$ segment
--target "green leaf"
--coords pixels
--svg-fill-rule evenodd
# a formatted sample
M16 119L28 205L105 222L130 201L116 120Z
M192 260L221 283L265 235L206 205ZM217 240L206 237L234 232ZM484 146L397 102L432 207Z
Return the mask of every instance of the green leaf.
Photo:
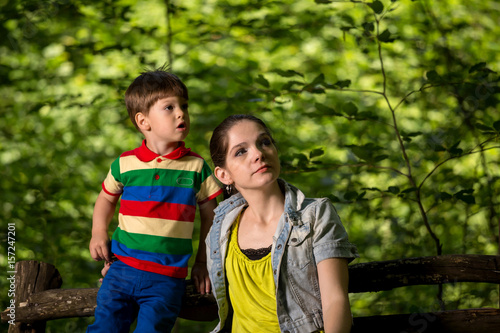
M363 192L359 194L356 198L356 201L362 200L366 194L366 191L363 191Z
M347 191L344 195L344 199L348 201L351 201L357 198L358 197L358 193L355 191Z
M373 22L366 22L362 24L362 26L366 32L373 32L375 30L375 26Z
M341 88L346 88L350 86L351 82L351 80L342 80L338 81L333 85L338 87Z
M261 85L267 88L271 87L270 86L270 85L267 79L265 79L263 75L259 74L258 78L254 80L256 81L254 82L256 82Z
M352 27L354 28L356 26L355 21L351 15L347 15L345 14L341 16L341 19L346 22Z
M341 202L341 200L336 196L332 194L330 194L325 197L329 198L332 202Z
M482 131L494 131L494 129L493 128L480 123L476 123L475 126L478 129ZM497 126L499 126L498 124Z
M382 33L378 35L378 40L381 42L386 43L390 43L394 41L396 39L390 37L392 37L393 36L388 29L387 29L382 32Z
M363 190L374 191L382 192L381 190L375 187L370 187L372 188L362 188Z
M309 158L312 159L312 158L324 155L324 150L322 148L318 148L313 150L309 153Z
M384 155L379 155L374 158L374 161L377 162L384 160L390 157L388 156L390 155L382 154Z
M442 80L438 73L434 70L431 70L426 73L427 80L431 82L440 82Z
M341 89L349 87L351 83L351 80L340 80L333 84L328 84L324 83L322 84L325 88L330 89L336 89L340 88Z
M309 90L308 91L314 94L324 94L325 92L325 90L323 88L315 87Z
M353 153L359 158L366 161L371 162L375 160L374 156L378 153L379 150L382 150L382 148L372 143L368 143L368 144L362 146L354 145L346 145L346 147L350 148Z
M323 83L325 79L325 77L323 73L320 74L309 84L313 86Z
M493 126L497 132L500 132L500 121L497 121L493 123Z
M358 110L357 106L352 102L347 102L349 103L345 103L342 107L342 111L347 114L351 116L353 116L357 114Z
M406 133L404 132L402 133L403 137L413 137L418 136L423 134L422 132L418 131L419 132L414 132Z
M362 120L369 119L374 120L378 119L377 115L370 111L361 111L363 112L358 112L355 117L358 120Z
M382 3L382 2L377 0L377 1L372 2L367 4L376 14L381 14L383 11L384 7Z
M400 192L403 194L414 192L418 189L415 187L411 187L409 188L408 188Z
M446 192L440 192L438 196L438 198L442 200L443 201L452 199L453 197L452 195Z
M457 196L457 200L458 199L468 204L475 204L475 200L474 196L470 195L459 195L461 196Z
M471 73L483 70L486 68L486 62L481 62L476 64L469 69L469 73Z
M291 88L295 85L302 85L302 82L297 81L293 80L291 81L290 81L284 84L281 88L281 90L291 90Z
M389 186L387 191L391 193L396 194L400 193L400 191L399 187L395 186Z
M452 146L448 151L449 151L451 155L461 155L463 152L463 150L459 148L458 147L460 143L460 140Z
M320 113L324 115L329 115L340 116L342 115L334 110L334 109L327 106L319 103L315 103L315 107Z
M464 202L468 204L475 204L475 199L473 195L472 194L474 191L474 189L464 189L454 194L454 196L455 198Z
M309 162L309 161L308 157L305 154L299 153L295 154L293 154L293 158L297 160L297 165L298 167L302 167L306 166Z
M287 77L299 76L304 77L304 75L296 71L292 70L288 70L286 71L278 69L277 69L270 71L276 73L279 75L283 77Z

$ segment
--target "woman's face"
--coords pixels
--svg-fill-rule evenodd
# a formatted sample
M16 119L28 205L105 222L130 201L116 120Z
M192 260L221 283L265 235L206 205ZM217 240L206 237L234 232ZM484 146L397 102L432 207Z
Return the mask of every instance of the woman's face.
M214 174L226 185L233 184L239 192L244 192L245 190L260 189L271 184L279 177L280 171L280 163L277 150L270 136L260 124L250 120L242 120L236 124L229 130L227 135L228 149L226 157L226 162L223 168L217 167Z

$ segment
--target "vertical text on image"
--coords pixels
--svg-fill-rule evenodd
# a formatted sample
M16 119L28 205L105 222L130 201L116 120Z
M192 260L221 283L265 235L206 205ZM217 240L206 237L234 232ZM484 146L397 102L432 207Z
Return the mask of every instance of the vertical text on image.
M16 256L15 254L16 228L15 223L8 223L7 232L7 271L8 275L7 280L9 281L8 296L10 299L9 306L7 307L9 320L9 324L15 325L15 291L16 287L15 274L16 274L15 267Z

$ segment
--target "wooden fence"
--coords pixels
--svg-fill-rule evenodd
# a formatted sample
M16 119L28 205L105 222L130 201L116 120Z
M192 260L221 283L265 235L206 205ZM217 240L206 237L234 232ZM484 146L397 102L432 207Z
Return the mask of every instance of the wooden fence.
M357 264L349 266L350 281L349 286L349 293L374 292L407 286L420 285L430 285L461 282L482 282L500 284L500 256L474 255L442 255L444 256L426 257ZM0 314L2 322L9 322L15 316L15 325L9 325L9 333L37 333L45 331L46 321L63 318L93 316L96 305L97 288L79 289L59 289L62 284L62 279L55 267L46 263L34 261L22 261L16 263L15 290L15 307L11 306ZM442 332L462 333L468 332L481 333L500 332L500 308L481 308L422 313L387 315L354 318L352 333L380 331L385 333ZM217 308L213 296L197 294L193 285L188 285L184 298L180 318L198 321L211 321L217 319Z

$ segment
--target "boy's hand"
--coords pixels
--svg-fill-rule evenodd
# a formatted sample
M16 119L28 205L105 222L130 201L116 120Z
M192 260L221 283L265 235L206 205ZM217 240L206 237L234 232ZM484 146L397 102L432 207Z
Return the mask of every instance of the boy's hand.
M101 270L102 278L99 279L99 282L103 283L103 279L106 275L110 267L113 262L114 261L107 262L109 261L105 262L103 269Z
M90 252L93 259L97 261L106 260L107 262L111 261L111 256L109 246L109 240L108 235L104 233L105 234L96 234L92 236L89 247Z
M203 295L210 292L211 284L210 286L210 281L207 268L206 263L202 262L195 262L192 268L191 273L191 277L196 287L197 291Z

